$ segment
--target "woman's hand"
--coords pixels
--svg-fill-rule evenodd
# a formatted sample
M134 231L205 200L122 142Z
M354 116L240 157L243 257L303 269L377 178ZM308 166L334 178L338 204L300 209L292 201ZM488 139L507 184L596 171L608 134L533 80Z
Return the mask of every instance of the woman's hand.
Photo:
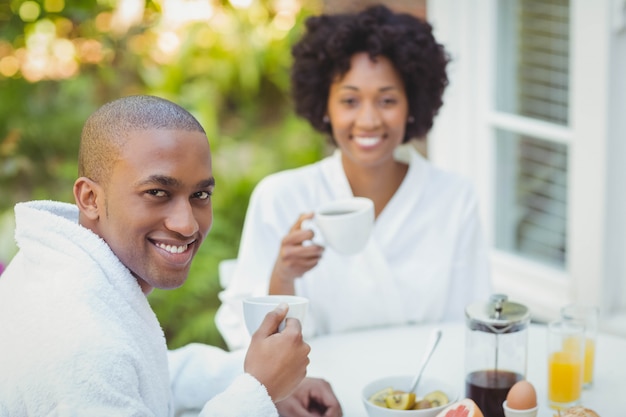
M282 240L278 257L275 263L270 282L269 291L270 294L295 294L294 280L313 268L318 264L324 250L324 247L314 244L305 244L305 242L310 243L314 235L313 231L308 229L302 229L302 223L306 220L313 219L314 213L308 213L300 216L296 222L291 228L286 236Z

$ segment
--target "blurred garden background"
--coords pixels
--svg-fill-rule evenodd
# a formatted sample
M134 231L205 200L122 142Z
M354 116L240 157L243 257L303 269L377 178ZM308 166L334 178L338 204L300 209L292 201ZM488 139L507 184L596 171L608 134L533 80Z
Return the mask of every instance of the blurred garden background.
M73 202L72 186L77 174L76 158L82 124L91 112L112 99L131 94L151 94L170 99L192 112L205 127L211 144L217 187L214 196L214 223L212 231L195 260L187 283L179 289L168 291L156 290L148 297L165 331L170 349L194 341L225 347L212 319L219 302L218 262L236 257L241 229L250 193L260 178L272 172L313 162L328 152L326 140L293 114L289 97L290 46L302 31L304 18L324 10L339 11L363 6L368 1L298 0L0 0L0 269L9 262L16 250L13 238L13 204L38 198ZM421 8L423 1L396 1L400 7Z

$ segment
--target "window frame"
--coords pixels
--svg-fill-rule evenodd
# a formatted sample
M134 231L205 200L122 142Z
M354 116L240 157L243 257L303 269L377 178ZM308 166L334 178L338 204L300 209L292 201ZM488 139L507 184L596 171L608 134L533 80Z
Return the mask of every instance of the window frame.
M626 73L626 23L616 15L617 2L625 9L626 0L570 0L570 78L569 125L563 126L496 111L494 91L497 25L497 0L478 0L470 2L451 0L428 0L427 16L433 27L437 38L453 57L449 69L450 84L444 98L444 104L428 137L428 156L437 165L469 177L475 184L481 203L481 215L486 238L492 249L491 254L494 289L528 305L536 320L548 320L556 317L562 306L574 301L600 304L606 328L626 335L626 282L626 201L626 177L626 144L619 140L619 132L626 137L626 117L619 114L619 109L626 109L626 82L618 74ZM564 270L549 267L520 256L495 249L493 243L495 221L494 206L495 145L497 128L557 141L568 145L568 254Z

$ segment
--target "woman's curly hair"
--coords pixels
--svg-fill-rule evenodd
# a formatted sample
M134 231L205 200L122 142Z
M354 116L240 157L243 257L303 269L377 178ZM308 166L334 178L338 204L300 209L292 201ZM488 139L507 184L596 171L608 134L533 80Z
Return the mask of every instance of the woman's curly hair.
M405 13L395 13L385 6L376 5L355 14L326 14L307 18L305 35L292 47L293 64L291 71L292 96L297 114L306 119L318 131L331 135L331 126L323 120L327 110L327 102L331 83L337 77L341 77L349 71L351 57L356 53L367 52L371 58L383 56L389 59L404 81L412 122L406 124L404 143L412 138L423 138L432 127L434 118L443 103L442 98L444 90L448 83L446 67L450 59L444 48L434 38L431 25L421 19Z

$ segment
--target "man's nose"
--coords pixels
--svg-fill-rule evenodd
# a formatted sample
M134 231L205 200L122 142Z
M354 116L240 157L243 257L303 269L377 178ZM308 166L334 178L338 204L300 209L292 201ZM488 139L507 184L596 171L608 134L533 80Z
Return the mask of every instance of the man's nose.
M193 208L189 200L180 198L173 204L171 213L169 213L166 219L166 227L170 230L175 232L183 236L192 236L199 231L199 224L194 214Z

